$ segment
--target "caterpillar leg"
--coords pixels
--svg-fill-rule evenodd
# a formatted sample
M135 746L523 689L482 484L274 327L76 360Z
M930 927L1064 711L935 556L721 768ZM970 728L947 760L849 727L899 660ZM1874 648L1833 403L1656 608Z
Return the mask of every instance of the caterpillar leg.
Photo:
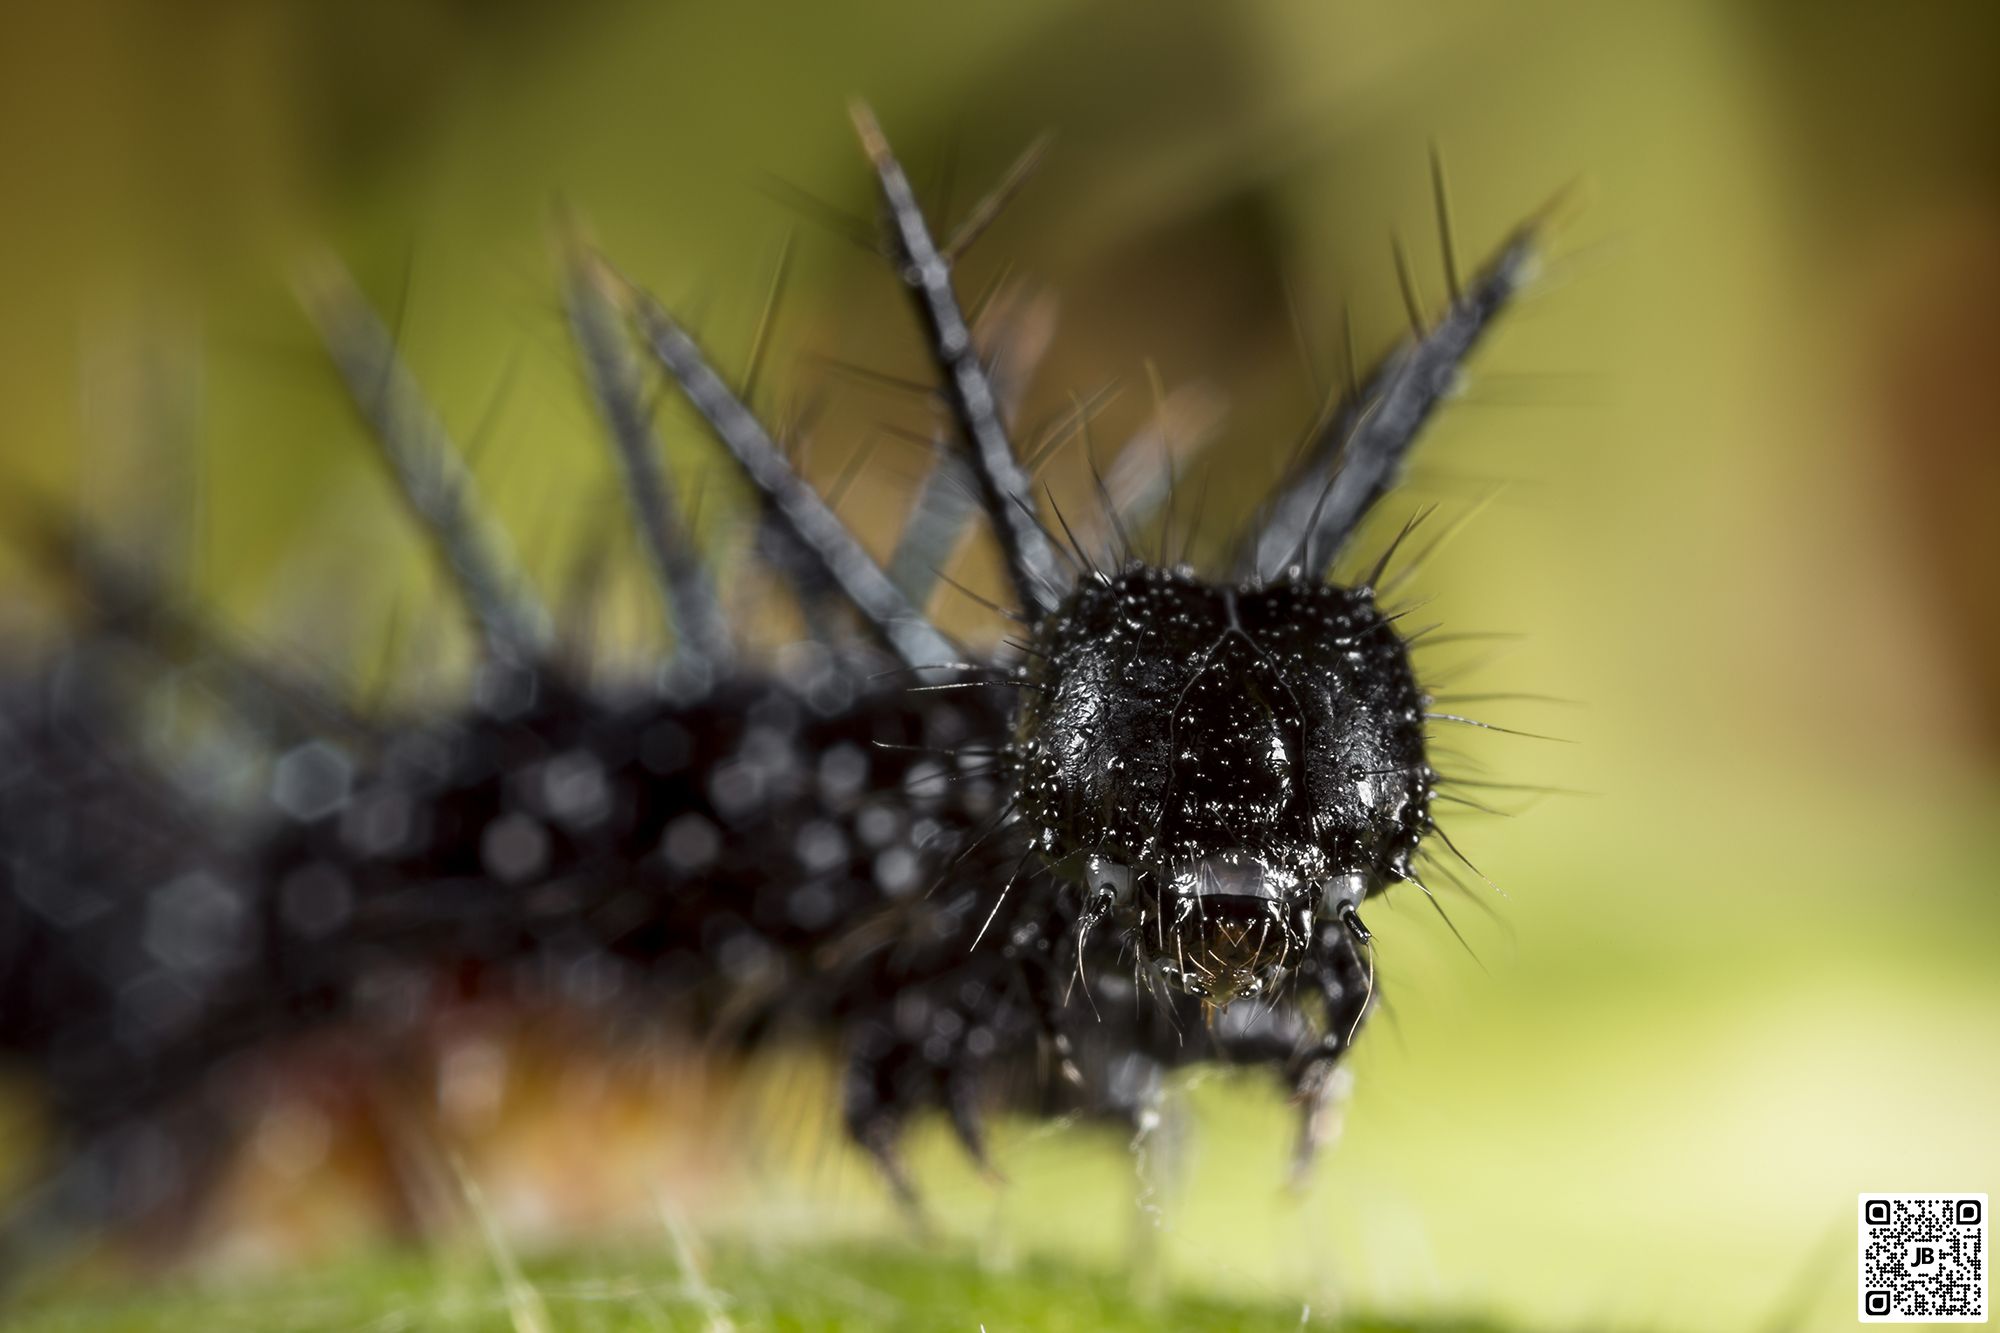
M1026 988L1037 1033L1055 1062L1055 1071L1065 1083L1077 1088L1086 1086L1078 1061L1078 1048L1066 1018L1072 1000L1095 1013L1088 975L1093 971L1089 954L1092 931L1108 922L1112 904L1109 894L1092 893L1072 919L1066 911L1048 924L1024 924L1007 945L1006 956L1015 965Z
M988 1154L980 1097L984 1057L996 1041L990 1029L972 1025L959 1010L905 1002L883 1015L867 1018L853 1025L842 1091L844 1120L851 1136L876 1162L893 1194L919 1227L925 1224L921 1201L900 1154L900 1140L911 1114L933 1104L944 1109L963 1148L984 1176L994 1184L1002 1181Z
M1352 1084L1351 1076L1337 1066L1375 1002L1375 984L1371 938L1351 906L1335 921L1321 926L1308 961L1301 969L1301 980L1319 995L1325 1025L1318 1038L1293 1060L1289 1079L1300 1119L1292 1172L1293 1184L1303 1184L1317 1156L1338 1128L1341 1107Z

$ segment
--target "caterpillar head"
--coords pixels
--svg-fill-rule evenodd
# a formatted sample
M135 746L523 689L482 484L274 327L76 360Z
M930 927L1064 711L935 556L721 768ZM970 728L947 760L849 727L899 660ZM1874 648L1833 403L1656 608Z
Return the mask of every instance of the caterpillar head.
M1424 753L1423 702L1404 643L1368 592L1286 576L1269 583L1218 585L1175 571L1135 563L1116 575L1086 579L1037 631L1031 689L1018 727L1019 803L1049 861L1082 881L1088 920L1117 920L1159 981L1216 1005L1275 988L1301 960L1322 925L1342 920L1365 895L1402 876L1428 825L1432 778Z

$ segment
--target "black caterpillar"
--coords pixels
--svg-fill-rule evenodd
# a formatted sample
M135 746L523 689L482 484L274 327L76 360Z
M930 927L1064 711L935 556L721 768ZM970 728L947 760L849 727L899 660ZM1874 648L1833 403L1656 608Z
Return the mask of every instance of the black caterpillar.
M443 722L361 717L314 688L231 650L75 532L44 524L45 544L93 597L91 624L52 667L12 686L0 722L0 1046L47 1098L57 1136L7 1231L15 1249L198 1196L228 1137L217 1075L264 1044L347 1023L390 1043L419 1024L426 979L649 1022L666 1012L732 1044L781 1030L827 1032L843 1044L845 1123L907 1201L917 1197L895 1149L910 1114L938 1106L982 1164L986 1075L999 1067L1052 1068L1025 1109L1142 1117L1170 1067L1221 1060L1276 1069L1301 1103L1300 1165L1322 1140L1335 1068L1376 998L1364 901L1403 881L1435 828L1425 724L1440 717L1410 666L1409 637L1377 600L1395 545L1350 587L1326 579L1485 330L1525 282L1537 230L1523 228L1452 300L1327 414L1216 580L1134 547L1161 493L1121 515L1099 479L1112 552L1095 556L1068 519L1038 501L1009 437L1007 368L976 340L950 276L968 234L940 247L872 116L855 117L886 206L889 254L926 327L951 424L889 577L792 468L784 452L665 310L572 238L566 303L583 369L616 450L675 644L655 687L617 695L573 671L380 325L334 272L311 283L307 303L410 501L451 567L486 647L471 704ZM844 604L865 635L834 631L760 662L737 641L680 522L648 420L639 348L677 384L763 498L766 558L812 609ZM200 793L136 739L132 704L165 664L194 654L231 705L210 729L266 766L268 794L248 803ZM922 614L933 568L950 552L975 499L1005 558L1018 632L1000 658L972 661Z

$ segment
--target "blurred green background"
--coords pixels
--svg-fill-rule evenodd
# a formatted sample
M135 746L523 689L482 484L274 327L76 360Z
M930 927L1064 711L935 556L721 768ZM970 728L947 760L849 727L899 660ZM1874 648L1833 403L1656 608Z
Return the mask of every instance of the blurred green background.
M917 1158L950 1227L994 1255L1051 1250L1119 1262L1137 1224L1173 1282L1336 1309L1481 1312L1529 1327L1840 1328L1853 1318L1855 1193L1999 1185L2000 531L2000 25L1991 6L1023 2L1004 6L201 0L201 4L45 6L1 18L0 466L12 483L66 496L262 638L335 669L357 692L447 690L451 673L384 659L384 623L416 624L425 661L463 650L440 593L292 299L288 277L317 248L339 252L384 309L537 576L558 600L581 532L623 519L559 321L549 221L559 201L586 215L609 254L691 318L726 365L741 367L786 233L797 243L766 382L774 414L825 399L808 462L824 485L873 448L841 505L869 533L891 532L920 460L871 428L916 412L828 363L922 373L907 309L877 262L815 223L796 190L863 218L873 207L844 103L866 95L932 200L962 213L1036 133L1057 135L1042 171L967 264L969 287L1010 267L1055 295L1062 316L1029 415L1118 376L1127 390L1096 427L1102 449L1145 419L1147 370L1227 399L1210 504L1238 511L1281 463L1339 364L1343 307L1367 358L1404 328L1389 241L1404 237L1431 303L1442 298L1425 154L1443 151L1467 261L1576 181L1544 278L1498 332L1426 446L1406 497L1464 510L1501 481L1505 491L1422 577L1448 627L1522 634L1457 688L1556 694L1579 704L1488 703L1483 717L1576 742L1477 737L1462 748L1501 779L1582 789L1509 820L1462 819L1453 836L1508 895L1493 918L1457 911L1479 966L1417 901L1378 911L1388 1008L1360 1049L1347 1134L1303 1199L1278 1190L1290 1131L1275 1091L1213 1078L1190 1092L1184 1163L1136 1222L1125 1155L1088 1134L1005 1127L997 1151L1014 1185L993 1194L927 1135ZM843 1234L884 1224L874 1183L819 1132L802 1168L690 1208L696 1229ZM677 405L662 417L711 542L736 532L727 475ZM631 559L615 575L613 640L653 633ZM31 581L11 562L2 633L36 631ZM488 1187L502 1216L534 1218L531 1188ZM1485 643L1429 665L1475 666Z

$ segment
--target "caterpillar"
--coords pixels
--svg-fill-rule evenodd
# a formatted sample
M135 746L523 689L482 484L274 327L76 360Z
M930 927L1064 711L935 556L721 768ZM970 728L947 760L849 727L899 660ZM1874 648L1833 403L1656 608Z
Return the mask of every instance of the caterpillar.
M952 271L991 206L941 242L873 115L857 104L853 118L884 205L884 252L923 325L948 423L894 560L879 563L796 471L783 448L670 311L572 232L565 243L565 304L580 365L614 451L673 646L647 687L617 690L578 672L380 322L334 266L311 275L305 301L406 499L451 572L484 649L470 700L446 717L371 717L221 643L72 530L48 534L98 610L54 667L13 685L0 716L0 1052L40 1087L56 1137L6 1228L13 1249L199 1196L229 1134L214 1079L248 1051L341 1024L390 1040L419 1022L426 978L643 1023L668 1013L727 1045L805 1031L839 1043L842 1119L902 1201L919 1206L897 1143L912 1114L940 1109L971 1156L991 1170L983 1118L994 1070L1037 1069L1029 1110L1143 1118L1166 1070L1211 1061L1271 1069L1299 1104L1298 1169L1325 1140L1341 1062L1378 999L1365 904L1398 885L1424 887L1415 864L1434 844L1463 859L1433 815L1442 787L1427 728L1473 720L1440 711L1415 674L1402 613L1384 604L1392 561L1420 518L1346 584L1330 577L1482 337L1529 279L1541 229L1531 221L1463 279L1446 234L1449 304L1333 404L1217 569L1138 540L1171 505L1171 471L1121 503L1096 467L1095 523L1038 496L1009 414L1015 374L960 298ZM761 500L759 552L807 608L817 636L761 659L734 629L681 517L646 408L646 365L685 396ZM131 697L189 639L230 682L225 744L255 751L267 782L247 801L196 792L133 737ZM1009 638L992 654L958 645L924 614L940 565L975 517L998 546L1011 595Z

